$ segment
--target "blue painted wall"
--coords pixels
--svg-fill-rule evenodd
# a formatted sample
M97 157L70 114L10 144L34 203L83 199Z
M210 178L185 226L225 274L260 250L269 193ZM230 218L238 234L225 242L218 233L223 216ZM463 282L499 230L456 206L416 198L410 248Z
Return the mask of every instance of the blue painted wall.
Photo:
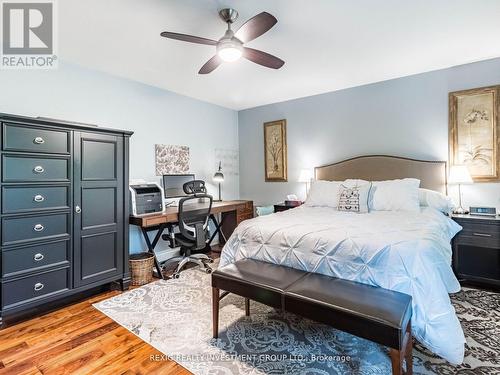
M259 107L239 112L240 174L240 193L242 198L254 199L258 203L270 203L282 201L287 193L296 193L303 197L305 193L305 185L297 182L300 169L322 165L359 155L374 154L386 154L433 160L448 160L448 92L491 85L500 84L500 58L461 66L299 99ZM287 120L288 142L288 183L265 183L264 175L263 122L285 118ZM480 183L463 188L465 205L478 204L500 206L500 184ZM455 189L451 188L451 194L456 196Z
M215 148L238 149L237 123L237 112L150 86L69 64L60 63L59 69L47 71L35 70L0 70L0 112L36 116L42 116L98 124L109 127L127 129L135 132L131 139L130 148L130 177L146 179L148 181L159 181L159 177L155 176L154 143L165 144L186 145L190 147L191 169L199 177L210 183L217 164L214 153ZM239 182L237 177L228 177L224 183L224 198L230 199L239 197ZM136 229L131 228L131 251L136 252L146 248L144 242ZM216 194L215 186L209 185L210 193ZM160 243L159 248L167 249L166 243Z

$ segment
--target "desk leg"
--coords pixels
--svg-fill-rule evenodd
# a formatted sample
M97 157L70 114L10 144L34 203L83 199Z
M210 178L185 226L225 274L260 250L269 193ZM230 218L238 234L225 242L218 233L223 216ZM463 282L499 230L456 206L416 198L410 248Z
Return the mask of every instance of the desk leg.
M227 240L222 230L222 226L224 222L224 216L222 216L220 223L217 220L214 214L211 214L210 217L215 226L215 230L208 242L209 247L210 246L213 240L218 233L220 236L220 242L224 244Z
M154 250L166 226L166 224L161 224L158 228L157 232L153 240L153 242L150 241L148 234L148 230L145 228L141 228L141 230L149 251L150 252L154 255L154 261L155 267L158 273L160 278L164 279L162 272L160 263L157 258L155 253Z

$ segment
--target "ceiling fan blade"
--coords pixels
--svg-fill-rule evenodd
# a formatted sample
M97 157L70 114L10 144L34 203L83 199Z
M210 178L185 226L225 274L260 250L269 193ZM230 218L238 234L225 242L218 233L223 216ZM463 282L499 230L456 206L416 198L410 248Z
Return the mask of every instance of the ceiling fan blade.
M276 18L267 12L263 12L250 19L240 27L238 31L235 33L235 37L244 43L251 41L263 34L272 28L277 22Z
M223 62L221 58L217 55L215 55L204 64L199 71L198 74L206 74L210 73L214 70Z
M167 38L183 41L192 43L210 45L216 45L217 41L205 38L183 34L171 32L162 32L160 35Z
M272 55L262 51L246 47L243 48L243 52L242 56L249 60L253 62L269 68L278 69L284 65L284 61Z

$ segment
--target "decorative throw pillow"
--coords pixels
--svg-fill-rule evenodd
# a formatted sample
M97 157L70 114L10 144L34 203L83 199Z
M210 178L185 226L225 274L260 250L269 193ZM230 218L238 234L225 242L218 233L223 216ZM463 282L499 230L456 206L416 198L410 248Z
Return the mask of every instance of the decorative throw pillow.
M371 186L371 183L365 183L360 185L356 184L351 185L347 186L343 184L339 186L338 201L338 210L341 211L361 213L368 213L368 198Z
M338 198L338 190L341 183L334 181L328 181L318 180L312 182L311 187L309 193L305 202L305 206L319 206L337 208Z

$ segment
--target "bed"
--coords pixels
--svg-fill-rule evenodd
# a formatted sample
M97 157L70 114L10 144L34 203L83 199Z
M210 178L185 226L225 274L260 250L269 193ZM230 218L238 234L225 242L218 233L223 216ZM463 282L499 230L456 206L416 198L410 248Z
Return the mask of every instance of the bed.
M329 207L301 207L294 209L245 221L239 225L224 247L221 256L221 266L246 257L378 286L410 294L413 298L412 330L416 339L429 350L455 364L463 362L465 337L448 294L458 292L461 288L451 268L451 238L462 228L442 213L430 207L422 208L419 213L411 214L399 211L378 211L362 214L341 212ZM317 168L315 172L317 180L342 180L354 178L376 181L387 179L414 177L421 180L421 187L442 192L446 191L446 162L423 161L389 156L364 156Z

